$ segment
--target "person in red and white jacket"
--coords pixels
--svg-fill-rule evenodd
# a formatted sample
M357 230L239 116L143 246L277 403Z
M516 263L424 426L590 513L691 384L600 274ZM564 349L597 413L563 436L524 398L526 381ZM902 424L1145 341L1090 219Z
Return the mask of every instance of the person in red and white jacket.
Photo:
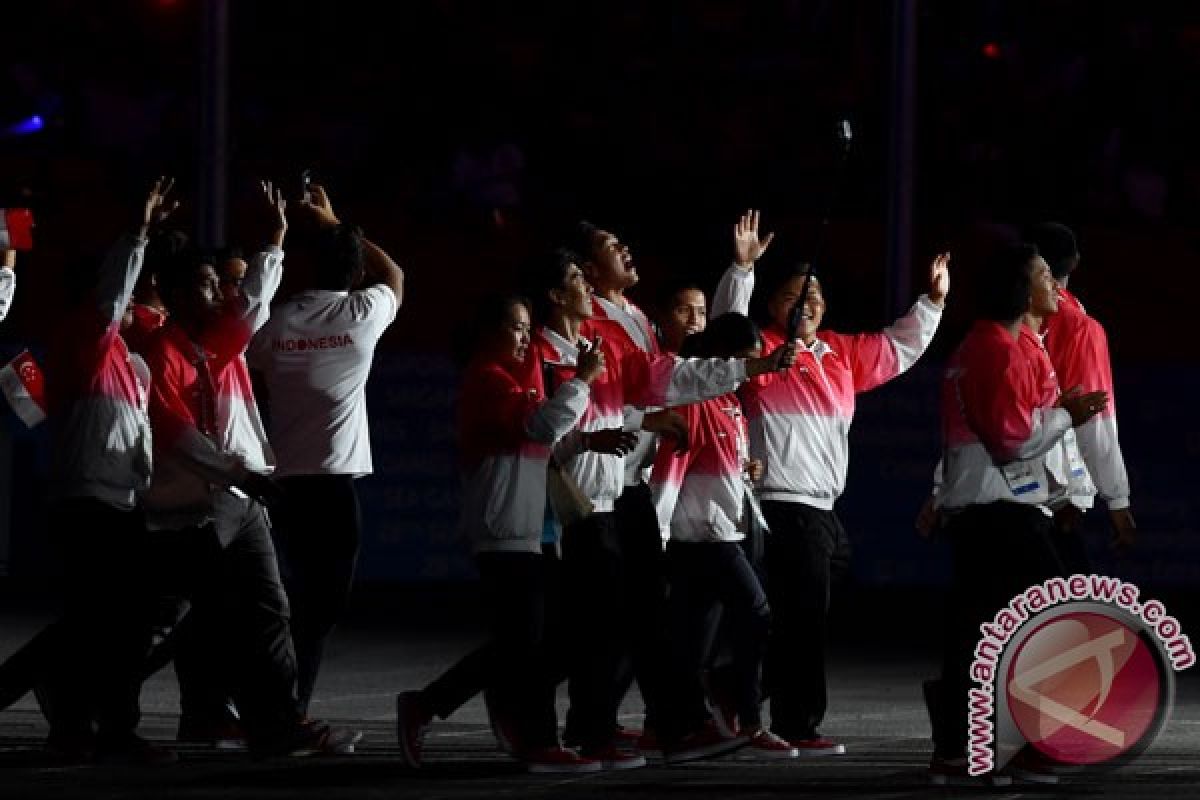
M673 659L671 706L658 728L668 762L714 755L747 744L757 755L784 759L798 756L799 750L764 727L761 716L761 671L771 624L766 592L743 544L755 527L764 525L750 482L762 465L750 459L748 430L737 396L732 393L678 409L688 424L687 450L680 450L665 437L658 448L651 481L659 522L668 541L667 556L670 591L670 636ZM715 317L703 333L690 336L684 343L684 356L757 357L761 351L760 331L750 319L734 312ZM714 638L712 619L718 612L733 655L731 664L723 670L724 687L739 725L737 731L721 731L706 706L701 670L709 664L708 649Z
M1130 484L1118 438L1113 379L1107 336L1101 323L1088 314L1077 297L1068 290L1069 277L1079 266L1080 256L1074 233L1062 224L1046 222L1032 228L1030 239L1047 263L1056 282L1059 311L1047 319L1044 335L1045 346L1063 389L1078 387L1105 391L1110 399L1106 409L1076 432L1078 448L1086 466L1090 483L1072 496L1072 505L1082 512L1092 508L1097 493L1105 502L1114 532L1113 546L1119 549L1129 548L1136 540L1136 525L1130 505ZM1072 547L1078 567L1086 571L1089 563L1081 536L1082 513L1057 513L1062 545Z
M554 696L559 676L548 644L547 605L554 602L550 565L542 549L542 531L547 498L547 471L553 445L575 427L587 408L591 387L605 370L605 358L598 350L582 355L575 376L547 394L541 364L532 352L529 301L517 296L500 296L483 304L464 349L469 359L461 386L458 411L459 453L464 479L461 527L475 553L492 637L487 644L473 651L422 690L403 692L397 696L397 733L402 757L409 766L420 767L424 734L433 717L446 718L485 687L493 704L512 725L517 755L532 773L595 772L603 765L559 744Z
M220 618L226 632L225 651L214 658L227 675L252 754L262 756L303 752L348 752L361 735L304 719L297 709L295 660L288 622L289 611L263 505L278 499L278 490L269 478L273 459L259 415L243 355L252 335L269 316L269 304L282 279L283 241L287 228L284 199L269 183L263 183L263 205L271 231L267 247L253 258L238 294L223 298L214 266L186 251L158 272L159 287L168 310L168 322L155 333L145 355L153 376L150 411L155 437L156 468L145 502L148 525L161 542L165 592L186 596L198 613Z
M1030 344L1027 317L1039 321L1055 311L1054 285L1047 266L1030 244L1012 243L1000 246L985 271L980 300L980 316L949 363L942 386L943 474L935 504L947 516L944 531L953 552L953 575L941 680L927 683L925 690L933 727L934 755L930 770L935 783L966 776L967 696L970 662L980 626L1022 590L1063 571L1052 540L1053 527L1049 503L1055 494L1047 457L1060 447L1067 431L1080 426L1102 409L1107 399L1103 391L1058 394Z
M783 345L764 358L688 360L625 350L599 335L594 341L606 355L607 373L593 385L590 404L577 429L561 440L554 456L594 507L587 517L564 528L562 547L564 580L575 638L570 659L568 741L578 743L584 756L595 756L614 769L643 764L640 755L616 748L618 668L626 653L628 636L617 610L624 608L624 552L613 509L624 485L623 455L633 443L626 428L639 419L638 414L626 415L624 406L664 408L728 393L749 378L789 364L795 348ZM534 340L533 350L558 382L569 378L589 334L593 315L592 292L572 252L560 250L540 264L529 280L538 318L545 321Z
M613 610L628 620L630 653L618 672L616 695L623 698L636 678L646 709L644 729L651 731L645 743L654 746L653 731L660 698L670 677L664 673L665 657L666 584L664 554L648 484L649 468L656 447L658 431L669 430L678 436L683 421L670 410L640 409L626 404L624 427L635 434L637 440L624 458L624 484L613 505L624 562L624 606ZM647 315L626 296L641 280L641 273L628 245L611 232L583 220L576 225L569 248L579 256L581 271L593 288L591 329L621 352L657 355L661 349Z
M101 755L148 761L165 760L169 754L137 737L138 697L143 677L142 657L151 644L145 583L153 568L146 557L148 547L140 501L150 481L152 436L147 413L148 373L142 360L129 352L120 334L123 319L142 265L149 231L175 207L166 201L173 182L162 177L145 196L138 232L121 238L106 256L94 286L81 305L64 319L50 345L45 376L52 438L50 489L52 495L51 528L64 558L68 594L63 618L32 641L28 659L43 666L39 676L54 707L47 710L51 727L48 746L71 761Z
M807 298L799 298L806 280L802 272L786 277L771 294L767 306L772 324L762 333L767 348L784 340L789 312L798 299L805 304L799 334L802 345L795 366L783 374L764 376L748 383L740 393L750 426L751 454L764 462L764 475L758 483L758 493L771 534L767 543L768 589L774 616L768 673L773 729L807 755L842 754L845 746L820 736L818 730L827 706L824 647L830 588L835 565L843 570L849 559L849 540L833 509L844 488L848 459L848 434L855 408L855 396L891 380L909 368L926 349L936 331L949 285L948 254L941 254L929 266L929 293L920 297L907 314L879 333L848 335L820 329L826 306L819 280L812 278ZM721 279L714 297L713 313L748 312L755 277L753 260L732 265ZM758 257L770 239L746 251ZM750 232L757 239L757 216Z

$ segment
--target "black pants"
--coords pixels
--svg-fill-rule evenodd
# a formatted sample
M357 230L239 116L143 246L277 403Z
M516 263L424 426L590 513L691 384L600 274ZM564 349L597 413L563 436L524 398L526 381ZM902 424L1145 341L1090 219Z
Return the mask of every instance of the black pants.
M621 541L626 581L624 591L626 605L622 613L629 628L629 657L622 660L616 690L618 706L635 677L646 708L646 727L655 728L668 678L666 667L670 656L667 641L667 601L666 560L651 491L646 483L625 487L615 506L616 523Z
M93 498L76 498L59 501L51 513L53 533L63 555L65 608L62 618L37 636L19 656L14 672L23 672L21 664L40 666L53 706L50 710L51 741L79 743L92 739L94 719L99 737L118 740L135 732L140 719L138 696L143 679L143 664L155 644L147 580L152 578L151 545L140 511L122 511Z
M737 693L737 666L734 660L734 632L729 628L737 622L724 615L719 607L710 615L708 639L710 643L706 663L708 671L709 690L720 699L733 698ZM765 552L767 531L756 522L752 513L745 538L738 543L764 590L767 591Z
M460 660L421 692L421 703L443 720L483 689L490 690L501 714L514 722L521 744L531 749L557 745L557 716L555 706L555 691L559 672L551 651L547 621L548 604L554 603L557 562L553 557L529 553L481 553L477 558L482 588L482 597L490 631L490 640Z
M563 600L567 623L563 634L567 652L568 692L571 702L566 722L568 742L576 743L586 752L601 750L613 744L616 730L618 705L617 688L621 661L628 653L627 619L624 613L626 580L624 558L614 512L596 512L564 530L562 545Z
M280 480L286 499L276 515L275 541L279 551L285 586L291 606L291 629L297 658L298 698L301 714L307 714L327 639L348 606L359 551L362 523L361 511L353 477L348 475L286 476Z
M1062 573L1061 563L1053 547L1053 520L1035 507L1011 502L996 502L986 505L974 505L950 517L944 529L952 549L953 574L944 626L944 653L941 679L927 689L936 755L947 758L963 757L967 739L967 707L970 684L969 671L975 647L980 638L979 624L989 621L1017 595L1029 587Z
M732 657L729 686L742 726L753 729L760 724L760 692L761 668L766 649L771 615L766 594L741 545L734 542L713 542L691 543L671 541L666 549L670 584L670 635L673 671L671 712L659 726L665 742L673 741L697 729L709 716L705 706L701 675L711 645L712 617L719 604L730 639Z
M762 509L771 532L766 541L767 588L772 612L772 625L764 677L771 704L772 731L791 741L813 738L824 717L827 706L825 655L831 586L848 572L850 552L849 540L836 514L799 503L763 501Z
M151 533L156 544L161 598L175 598L206 624L186 646L197 645L188 662L205 686L227 688L238 708L252 749L270 749L271 743L293 734L300 719L296 699L296 662L289 626L289 604L281 582L277 560L264 510L251 500L225 513L227 536L219 537L212 525ZM188 692L181 673L181 690Z

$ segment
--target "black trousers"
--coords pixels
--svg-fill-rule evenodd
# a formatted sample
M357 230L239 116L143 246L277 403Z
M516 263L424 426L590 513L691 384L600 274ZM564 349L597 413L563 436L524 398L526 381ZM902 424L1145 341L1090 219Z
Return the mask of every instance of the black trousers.
M635 678L645 705L647 728L656 727L669 678L666 667L670 658L667 635L667 567L657 516L649 486L645 482L625 488L615 505L616 522L624 560L625 585L624 590L625 606L622 613L629 628L629 656L621 661L616 691L618 707Z
M827 704L825 657L831 587L849 571L850 546L846 532L834 512L817 509L802 503L763 501L762 508L771 533L766 537L767 588L772 612L772 625L765 671L766 688L770 698L772 731L791 741L813 738L825 715Z
M461 659L422 691L421 703L442 719L446 718L481 690L488 689L501 714L515 724L520 743L530 749L552 746L558 743L555 692L559 671L553 655L547 621L548 606L555 602L558 560L551 556L531 553L482 553L477 556L484 606L490 632L490 640Z
M162 613L170 613L169 597L203 622L180 648L192 648L179 680L187 714L187 695L210 699L206 692L222 698L227 690L236 704L252 749L270 749L271 743L293 735L300 720L296 697L296 663L289 625L289 604L283 586L265 512L257 503L246 501L238 507L223 511L226 534L219 538L213 525L151 533L156 545Z
M1029 587L1062 573L1062 566L1053 545L1053 520L1036 507L1010 502L995 502L987 505L973 505L949 518L944 530L952 549L953 574L943 627L944 651L941 680L927 687L935 751L938 756L949 758L963 757L966 748L968 693L971 684L969 671L975 647L981 637L979 625L990 620L1017 595Z
M617 689L621 662L628 654L628 622L625 612L626 568L615 513L595 512L564 530L562 544L563 601L565 620L563 637L567 653L568 691L570 702L566 723L566 739L586 751L597 751L614 744L619 700Z
M65 607L61 619L41 632L16 658L11 670L15 683L29 678L28 670L40 667L53 706L48 709L52 740L77 743L91 740L94 731L101 738L119 739L134 733L140 720L139 701L144 662L155 645L152 607L146 581L152 579L153 540L148 537L141 511L122 511L93 498L74 498L58 501L51 513L53 535L63 555Z
M285 587L291 606L291 627L297 662L297 694L301 713L306 715L320 668L326 641L348 606L360 546L362 515L353 477L348 475L287 476L280 480L286 499L275 515L274 537L279 551Z
M760 724L761 668L766 650L771 614L766 594L741 545L735 542L706 542L696 543L671 541L666 548L670 586L670 635L673 671L671 711L659 725L663 741L672 742L695 730L709 718L701 680L701 670L706 665L711 643L713 614L720 607L730 639L731 657L728 686L742 726L753 729Z

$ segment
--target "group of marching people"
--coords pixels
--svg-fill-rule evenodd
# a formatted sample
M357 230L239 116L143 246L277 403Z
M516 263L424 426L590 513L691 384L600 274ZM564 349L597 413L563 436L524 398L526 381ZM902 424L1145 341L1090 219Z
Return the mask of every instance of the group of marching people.
M0 666L0 700L5 708L33 688L50 724L48 752L65 762L110 761L153 764L175 761L176 752L137 736L140 690L145 678L173 659L180 682L180 740L247 749L255 757L352 752L361 735L308 717L308 710L325 640L349 597L361 526L353 479L372 472L364 389L376 343L397 313L403 290L403 271L355 226L342 223L319 185L293 205L299 247L313 266L303 292L272 306L281 281L289 214L281 191L263 182L257 203L263 218L263 247L247 261L236 251L204 252L166 223L178 204L170 198L172 181L163 178L147 193L135 225L115 243L95 274L78 270L69 276L80 296L49 341L44 371L51 441L49 533L63 561L64 613ZM271 431L264 424L250 367L259 373ZM15 285L15 273L5 268L3 286Z
M611 232L582 221L555 248L530 263L517 293L492 296L457 333L463 371L456 418L463 481L461 530L476 559L490 638L426 686L397 696L397 735L403 760L417 768L427 727L482 692L498 744L534 772L585 772L643 767L649 753L675 764L741 750L766 758L838 755L846 748L820 732L827 706L825 645L831 588L848 565L851 544L834 508L845 487L855 397L901 375L923 355L937 331L949 287L949 253L930 263L927 292L882 332L848 335L821 328L827 304L820 277L805 265L769 277L762 328L749 316L759 260L772 242L750 210L733 227L734 259L711 296L689 280L669 284L649 316L625 295L641 278L628 248ZM262 203L272 222L266 247L248 262L204 256L161 227L172 206L162 181L148 195L138 229L114 246L82 310L63 329L46 365L56 456L54 529L66 556L69 593L66 614L0 668L0 699L12 702L38 668L54 747L73 756L118 755L153 762L164 750L137 737L137 692L145 676L175 658L185 728L222 740L230 724L254 754L351 752L360 736L307 718L322 644L344 605L353 575L360 524L353 480L372 471L363 390L375 344L400 306L403 275L387 255L337 218L320 186L298 204L318 269L311 289L272 309L289 221L283 197L264 183ZM943 379L943 456L917 528L948 539L954 554L943 675L925 686L936 746L930 772L937 782L965 780L967 670L976 626L1031 582L1087 568L1079 520L1098 494L1106 502L1120 546L1132 543L1134 526L1111 402L1112 378L1103 330L1065 286L1080 257L1069 229L1047 223L977 268L976 320ZM641 731L619 725L618 709L635 680L646 709ZM248 365L264 373L271 436L261 420ZM561 733L554 697L565 680L570 704ZM138 302L148 287L161 303Z

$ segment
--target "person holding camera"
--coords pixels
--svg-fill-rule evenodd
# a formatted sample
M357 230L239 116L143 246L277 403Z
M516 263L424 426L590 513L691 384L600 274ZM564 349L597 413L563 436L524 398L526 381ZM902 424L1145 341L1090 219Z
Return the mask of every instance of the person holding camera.
M373 471L365 390L377 343L395 318L403 297L404 273L399 266L355 226L340 222L322 186L310 182L299 207L316 228L307 239L316 258L312 284L273 310L271 318L255 337L248 352L251 365L262 374L268 400L270 434L277 461L276 476L284 492L275 530L292 611L292 631L297 655L299 709L307 713L320 665L325 641L347 606L357 561L362 523L355 481Z

